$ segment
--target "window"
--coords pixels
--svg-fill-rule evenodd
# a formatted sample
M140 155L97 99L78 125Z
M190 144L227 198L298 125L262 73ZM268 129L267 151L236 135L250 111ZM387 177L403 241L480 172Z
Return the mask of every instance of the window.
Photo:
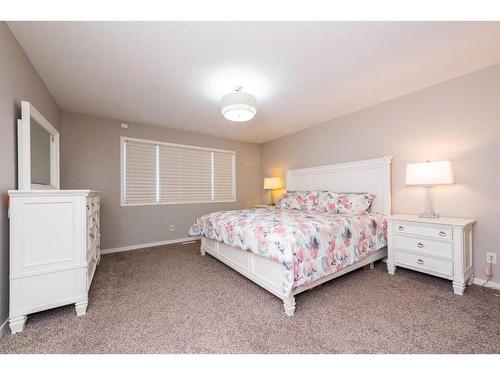
M232 202L236 200L235 187L235 152L144 140L121 137L121 197L122 205L178 204L183 203L222 202Z

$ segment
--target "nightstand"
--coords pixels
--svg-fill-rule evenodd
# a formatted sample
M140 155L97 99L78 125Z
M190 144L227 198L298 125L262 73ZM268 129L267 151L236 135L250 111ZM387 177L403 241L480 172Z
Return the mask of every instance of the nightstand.
M388 219L388 253L387 266L389 274L394 274L397 266L414 270L451 280L455 294L462 295L465 288L466 282L471 282L473 277L472 258L472 227L476 220L452 218L443 218L431 219L421 218L416 215L390 215Z
M275 207L275 205L265 204L254 204L250 207L255 208L271 208Z

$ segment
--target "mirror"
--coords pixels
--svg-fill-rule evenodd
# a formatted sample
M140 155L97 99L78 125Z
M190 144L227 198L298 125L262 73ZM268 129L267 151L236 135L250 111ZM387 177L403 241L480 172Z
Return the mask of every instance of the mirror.
M30 142L31 148L30 152L31 166L31 183L33 184L50 185L50 152L51 134L32 117L30 120Z
M18 184L20 190L47 189L59 189L59 133L29 102L23 101L21 110L22 114L22 118L18 122Z

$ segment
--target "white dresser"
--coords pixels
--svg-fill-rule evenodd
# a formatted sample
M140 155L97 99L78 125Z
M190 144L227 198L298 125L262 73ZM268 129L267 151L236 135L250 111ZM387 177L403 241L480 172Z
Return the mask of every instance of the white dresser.
M88 190L9 190L10 202L9 214L10 220L10 301L9 322L12 333L22 332L29 313L74 303L77 316L85 315L88 303L88 293L100 256L100 192Z
M475 221L468 219L448 218L426 219L413 215L393 215L388 218L388 256L387 265L389 274L394 274L396 267L399 266L445 278L453 281L453 287L455 294L462 295L467 281L472 281L473 276L472 257L472 227Z

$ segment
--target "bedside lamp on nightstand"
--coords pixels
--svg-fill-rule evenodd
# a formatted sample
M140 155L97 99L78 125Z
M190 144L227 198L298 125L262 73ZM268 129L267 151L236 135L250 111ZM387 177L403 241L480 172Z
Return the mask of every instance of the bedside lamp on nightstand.
M282 188L281 179L280 177L269 177L264 179L264 190L269 190L270 192L270 204L274 204L273 200L272 191L275 190L280 189Z
M424 213L419 216L422 218L437 218L438 216L433 213L432 206L432 185L449 184L454 184L454 179L451 161L436 161L432 162L428 161L423 163L418 163L408 164L406 168L406 178L405 185L422 185L427 190L426 199L426 208Z

